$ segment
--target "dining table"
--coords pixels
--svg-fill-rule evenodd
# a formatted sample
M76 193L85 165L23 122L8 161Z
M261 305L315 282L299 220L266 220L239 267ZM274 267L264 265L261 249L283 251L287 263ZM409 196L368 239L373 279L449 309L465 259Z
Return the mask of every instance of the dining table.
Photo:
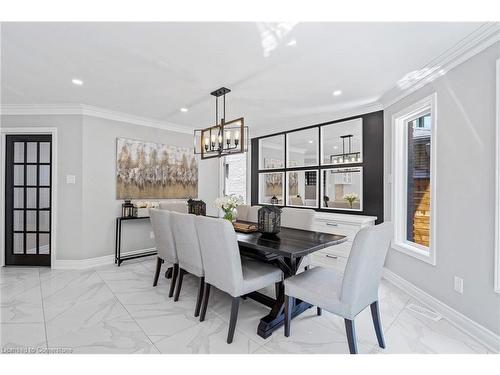
M302 260L307 256L319 250L342 243L347 240L347 236L285 227L281 227L279 233L273 235L256 232L247 233L236 231L237 239L241 255L274 264L282 270L285 279L296 275ZM250 298L270 308L270 313L261 318L256 333L263 338L269 338L273 332L284 324L284 302L285 292L283 283L279 283L276 288L275 298L260 292L254 292L247 294L243 298ZM292 319L313 306L299 299L294 299L291 313Z

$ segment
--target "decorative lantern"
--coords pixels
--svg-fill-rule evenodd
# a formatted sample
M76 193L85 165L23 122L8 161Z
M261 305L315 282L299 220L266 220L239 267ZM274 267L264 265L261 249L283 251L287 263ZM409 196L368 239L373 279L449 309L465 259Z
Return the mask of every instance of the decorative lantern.
M274 235L280 232L281 226L281 209L277 207L273 206L264 206L258 210L258 229L260 233Z
M271 204L276 205L280 202L279 201L278 199L274 194L273 196L270 201L271 201Z
M131 200L125 200L123 204L122 205L122 217L133 217L137 216L137 209L131 202Z
M206 216L206 204L204 201L200 200L194 200L190 198L187 202L188 204L188 213L191 214L202 216Z

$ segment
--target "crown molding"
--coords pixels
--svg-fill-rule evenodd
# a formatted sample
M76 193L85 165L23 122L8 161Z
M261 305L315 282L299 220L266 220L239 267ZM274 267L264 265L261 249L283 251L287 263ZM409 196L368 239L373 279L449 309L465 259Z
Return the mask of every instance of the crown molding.
M410 82L404 82L400 85L397 84L381 96L378 101L386 108L394 104L412 93L445 74L452 69L471 58L500 40L500 22L488 22L483 24L478 28L439 56L417 71L413 72L413 77L406 78L413 80Z
M140 126L151 127L187 134L193 134L193 130L184 126L168 122L142 117L98 107L80 104L5 104L0 107L0 115L76 115L93 117L122 122Z

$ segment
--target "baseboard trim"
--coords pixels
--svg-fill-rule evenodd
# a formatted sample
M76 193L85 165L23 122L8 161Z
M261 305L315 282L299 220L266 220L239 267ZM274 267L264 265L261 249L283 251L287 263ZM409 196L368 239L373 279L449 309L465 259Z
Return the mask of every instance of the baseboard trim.
M384 279L401 289L419 302L434 310L440 314L453 325L465 333L473 337L495 353L500 353L500 336L483 326L462 314L414 285L405 279L384 267L383 275Z
M80 260L56 260L54 265L52 265L52 269L68 270L69 269L79 270L91 268L114 263L114 254L98 257ZM157 250L154 248L147 248L145 249L140 249L126 252L121 255L124 256L134 255L145 252Z

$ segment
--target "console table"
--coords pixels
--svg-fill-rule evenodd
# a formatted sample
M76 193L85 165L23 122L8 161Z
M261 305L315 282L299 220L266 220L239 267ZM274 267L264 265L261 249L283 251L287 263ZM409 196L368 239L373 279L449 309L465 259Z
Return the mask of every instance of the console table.
M119 266L123 261L133 259L149 256L155 255L158 253L155 251L149 251L141 253L130 255L125 256L121 257L121 253L122 221L131 221L148 219L149 221L149 216L140 216L138 217L117 217L116 219L115 256L115 263Z

